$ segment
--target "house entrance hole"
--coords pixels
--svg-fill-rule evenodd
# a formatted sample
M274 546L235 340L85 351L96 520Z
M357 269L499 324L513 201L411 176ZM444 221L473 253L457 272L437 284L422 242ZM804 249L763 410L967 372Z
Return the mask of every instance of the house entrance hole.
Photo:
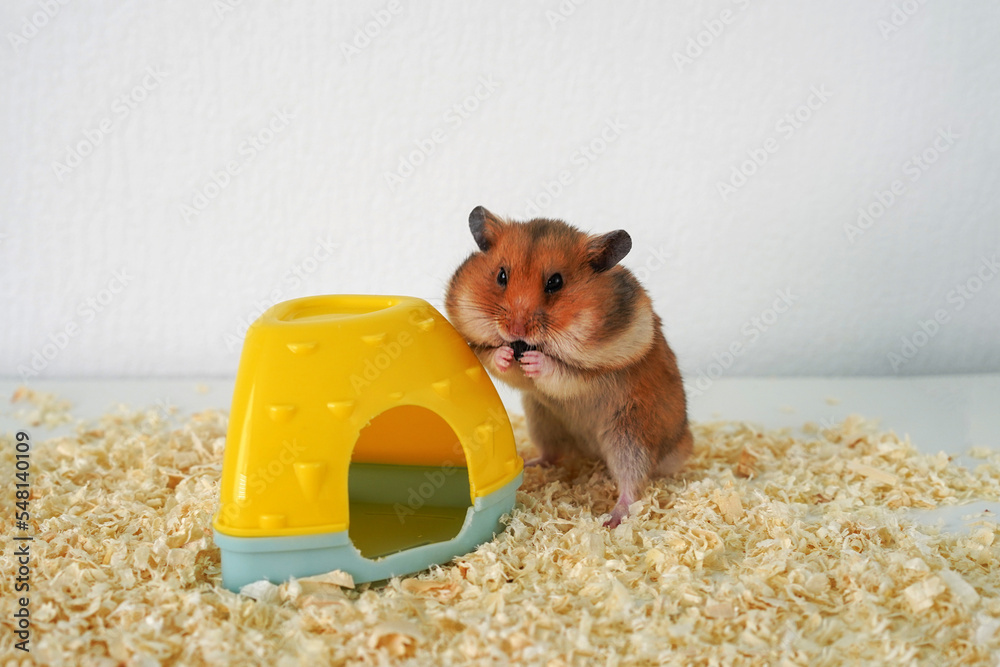
M361 431L353 450L348 479L349 509L349 537L364 557L374 559L427 544L451 540L460 532L471 504L470 484L466 459L457 435L439 415L426 408L408 405L394 407L378 415Z

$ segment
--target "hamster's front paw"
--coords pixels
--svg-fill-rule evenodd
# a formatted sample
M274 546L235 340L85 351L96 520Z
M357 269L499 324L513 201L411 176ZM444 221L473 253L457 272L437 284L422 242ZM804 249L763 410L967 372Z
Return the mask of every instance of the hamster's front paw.
M534 350L523 352L520 360L521 366L525 376L534 379L545 377L553 372L556 363L549 357L540 351Z
M493 354L493 361L498 370L502 372L506 371L510 366L514 358L514 350L509 346L503 346L496 348Z

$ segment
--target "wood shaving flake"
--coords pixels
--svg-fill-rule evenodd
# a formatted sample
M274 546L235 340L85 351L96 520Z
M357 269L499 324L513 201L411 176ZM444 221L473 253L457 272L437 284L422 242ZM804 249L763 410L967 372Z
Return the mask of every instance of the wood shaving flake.
M934 576L920 581L909 586L903 590L903 594L909 603L913 612L915 613L923 611L933 606L935 598L941 593L945 592L945 587L939 577Z
M973 608L977 606L980 600L978 592L958 573L943 566L939 573L940 578L944 581L957 601L967 608Z
M899 483L899 478L895 475L866 464L850 459L847 463L847 469L861 476L869 479L877 483L893 486Z
M374 649L386 649L390 656L397 657L410 657L415 655L417 644L423 640L424 636L419 626L411 621L401 620L380 622L370 633L368 639L368 647Z
M323 590L327 587L333 586L339 588L346 588L353 589L355 586L353 577L349 573L338 570L334 570L327 573L304 578L297 580L304 591L317 590Z
M726 493L717 490L713 492L713 501L723 515L727 523L735 523L743 514L743 508L741 500L734 490Z
M405 592L418 596L433 597L442 601L447 601L456 598L461 590L461 586L456 582L447 582L428 580L411 579L403 580L401 587Z
M804 435L729 422L694 425L696 453L681 475L651 483L622 526L610 531L600 525L616 500L617 490L601 465L580 460L565 467L528 469L506 532L469 554L420 574L359 587L343 572L274 584L251 584L242 596L220 588L219 552L212 542L211 519L217 505L226 416L217 410L198 413L183 423L163 420L162 410L120 411L77 426L75 434L35 443L32 453L32 508L35 530L31 595L32 653L26 657L6 642L0 649L4 663L116 665L272 663L279 667L301 664L678 664L994 664L1000 648L1000 541L993 523L956 536L914 523L910 509L1000 498L1000 458L989 455L971 472L944 457L920 454L910 443L857 417ZM0 616L9 628L15 602L11 496L6 497L0 561ZM13 436L7 433L0 457L0 472L14 478ZM520 449L530 449L522 417L513 418Z
M735 474L740 477L749 478L753 478L755 471L755 466L757 458L750 449L745 447L741 450L735 470Z
M736 611L732 604L728 602L722 603L710 603L705 605L704 613L708 618L717 619L727 619L736 617Z

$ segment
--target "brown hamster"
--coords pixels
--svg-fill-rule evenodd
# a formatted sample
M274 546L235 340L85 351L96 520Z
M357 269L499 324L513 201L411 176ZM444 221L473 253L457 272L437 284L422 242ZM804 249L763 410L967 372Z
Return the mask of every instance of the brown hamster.
M559 220L537 219L522 223L499 219L481 206L471 212L469 226L479 248L460 265L448 284L445 303L448 316L492 375L521 391L529 433L542 455L531 463L551 464L566 455L579 454L603 459L618 486L620 495L606 526L617 527L652 476L677 471L691 452L693 439L688 424L685 393L676 360L662 333L660 318L654 313L650 297L631 272L618 264L631 248L631 238L623 229L600 235L589 235Z

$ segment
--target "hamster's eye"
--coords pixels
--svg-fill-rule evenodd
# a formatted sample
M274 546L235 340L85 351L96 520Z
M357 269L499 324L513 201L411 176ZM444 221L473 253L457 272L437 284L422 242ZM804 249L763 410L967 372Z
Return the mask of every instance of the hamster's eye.
M508 282L508 277L505 268L501 268L498 273L496 279L499 286L505 287Z
M548 280L545 285L545 293L554 293L563 287L563 280L561 274L555 272Z

